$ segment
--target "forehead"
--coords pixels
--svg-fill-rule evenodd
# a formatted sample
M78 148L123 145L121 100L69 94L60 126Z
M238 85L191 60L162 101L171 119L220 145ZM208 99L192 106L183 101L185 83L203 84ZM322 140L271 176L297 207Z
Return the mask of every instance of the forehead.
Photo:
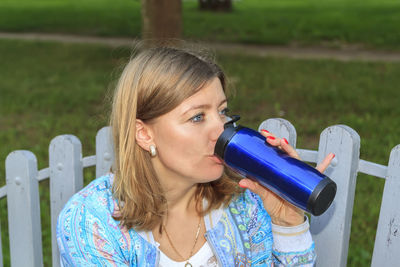
M194 106L201 105L212 105L216 104L217 105L221 103L226 97L221 84L219 78L215 78L207 83L197 92L193 95L184 100L176 109L185 110Z

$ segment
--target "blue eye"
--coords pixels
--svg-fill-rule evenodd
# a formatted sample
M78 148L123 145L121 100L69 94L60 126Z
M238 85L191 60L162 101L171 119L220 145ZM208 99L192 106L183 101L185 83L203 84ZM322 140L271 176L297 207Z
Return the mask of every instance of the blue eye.
M219 112L221 114L219 115L227 116L228 112L229 114L229 109L227 108L225 108Z
M204 113L200 113L196 115L191 118L190 117L190 121L194 123L198 123L204 120Z

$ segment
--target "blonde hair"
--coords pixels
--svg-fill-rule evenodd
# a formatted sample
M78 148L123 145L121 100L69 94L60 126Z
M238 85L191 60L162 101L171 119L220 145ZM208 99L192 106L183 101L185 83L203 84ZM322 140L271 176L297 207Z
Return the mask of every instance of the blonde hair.
M206 57L185 50L168 47L158 47L141 51L128 62L120 78L114 95L112 111L110 122L112 129L115 155L113 193L119 204L119 215L114 218L120 220L123 226L129 229L133 227L139 230L150 230L159 224L166 213L166 201L163 190L152 166L149 153L136 144L136 119L140 119L145 122L156 118L171 111L187 98L195 93L213 78L218 77L225 91L226 83L224 74L218 66ZM235 182L224 172L223 176L219 179L210 183L198 184L196 192L197 211L202 214L229 202L234 194L240 190ZM206 210L202 212L200 202L204 197L209 204Z

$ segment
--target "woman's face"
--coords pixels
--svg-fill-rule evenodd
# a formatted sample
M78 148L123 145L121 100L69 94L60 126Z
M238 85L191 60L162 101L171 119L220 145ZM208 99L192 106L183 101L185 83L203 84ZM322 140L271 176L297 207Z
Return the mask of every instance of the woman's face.
M170 112L159 117L150 126L154 135L154 142L157 148L157 157L153 158L153 162L157 173L160 179L181 179L190 183L201 183L213 181L221 177L224 167L221 161L214 154L214 149L217 139L223 130L223 126L226 121L227 101L219 79L214 78L195 94L185 100L178 106Z

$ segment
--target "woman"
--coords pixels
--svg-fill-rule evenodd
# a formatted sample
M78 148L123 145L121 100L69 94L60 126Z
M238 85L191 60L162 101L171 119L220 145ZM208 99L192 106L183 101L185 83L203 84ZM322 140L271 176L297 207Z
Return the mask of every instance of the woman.
M315 260L314 246L308 229L309 225L303 211L293 206L252 180L239 178L231 174L214 154L214 147L227 119L227 99L225 93L225 76L219 67L211 61L196 54L178 49L161 47L142 51L127 64L120 79L115 93L111 118L115 155L115 162L112 173L97 179L71 198L60 214L57 229L61 260L64 266L94 265L99 266L230 266L312 265ZM279 147L293 157L299 157L285 139L278 139L266 131L262 133L271 145ZM333 155L330 154L318 168L321 172L328 166Z

